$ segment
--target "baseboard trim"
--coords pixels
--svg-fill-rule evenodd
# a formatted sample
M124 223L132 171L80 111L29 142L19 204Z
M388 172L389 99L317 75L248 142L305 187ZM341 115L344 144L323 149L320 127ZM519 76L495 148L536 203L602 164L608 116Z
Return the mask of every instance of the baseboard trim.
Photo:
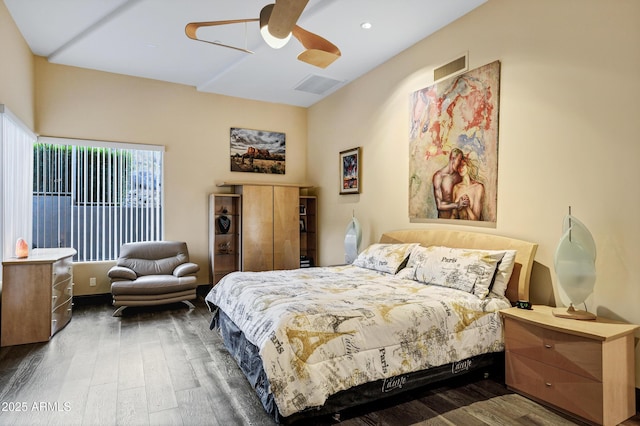
M94 305L103 304L108 303L106 304L111 304L111 293L105 293L103 294L79 295L73 296L73 301L74 305Z

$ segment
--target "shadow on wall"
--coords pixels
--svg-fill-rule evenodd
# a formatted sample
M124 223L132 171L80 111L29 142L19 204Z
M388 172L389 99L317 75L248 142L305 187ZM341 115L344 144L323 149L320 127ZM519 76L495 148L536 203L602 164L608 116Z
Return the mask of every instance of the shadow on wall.
M545 305L555 307L556 304L550 268L537 262L534 262L532 268L530 283L530 301L532 304Z

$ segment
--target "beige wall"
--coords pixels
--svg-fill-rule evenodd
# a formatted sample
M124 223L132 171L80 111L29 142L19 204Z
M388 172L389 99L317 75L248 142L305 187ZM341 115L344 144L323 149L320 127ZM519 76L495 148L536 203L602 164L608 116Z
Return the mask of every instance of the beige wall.
M22 120L29 128L34 129L34 89L33 56L27 44L18 30L7 9L4 2L0 2L0 50L2 57L0 65L0 104L6 105L12 113Z
M443 226L408 222L408 116L409 93L432 83L433 69L468 51L471 69L500 59L501 71L499 147L498 218L496 229L460 227L466 229L502 234L539 243L532 281L532 300L537 303L555 303L553 257L561 232L562 219L571 205L574 214L591 229L597 244L597 281L594 295L586 301L590 311L640 324L640 215L640 166L640 139L637 124L640 117L640 2L633 0L539 0L535 1L492 0L309 109L308 121L309 131L309 179L320 187L321 264L343 262L343 236L353 210L363 225L365 245L376 240L387 229ZM356 146L363 147L363 192L359 195L338 195L338 152Z
M36 130L40 135L160 145L165 145L165 169L164 184L165 206L165 239L186 240L193 260L202 266L197 282L205 284L209 282L207 252L207 205L209 193L223 190L215 186L215 182L233 180L255 181L259 180L285 183L298 183L306 180L307 137L306 110L302 108L252 101L197 92L193 87L52 64L38 56L36 64ZM287 140L286 175L271 175L229 172L229 127L241 127L285 132ZM110 288L104 270L105 264L76 264L76 294L109 292ZM98 287L87 287L90 276L96 276Z

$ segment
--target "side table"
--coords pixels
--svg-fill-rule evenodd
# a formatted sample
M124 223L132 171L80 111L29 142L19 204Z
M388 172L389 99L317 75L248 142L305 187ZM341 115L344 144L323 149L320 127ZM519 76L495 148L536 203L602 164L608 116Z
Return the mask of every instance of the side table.
M636 325L618 322L599 317L594 321L584 321L554 317L550 306L534 305L532 310L512 308L501 311L505 325L505 331L506 383L508 387L536 401L550 405L562 411L599 424L610 425L618 424L635 414L635 367L633 343Z

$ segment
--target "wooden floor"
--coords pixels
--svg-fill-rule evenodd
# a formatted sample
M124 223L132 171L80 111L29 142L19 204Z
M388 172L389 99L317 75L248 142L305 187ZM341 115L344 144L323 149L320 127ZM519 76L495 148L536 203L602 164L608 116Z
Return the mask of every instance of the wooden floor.
M47 343L0 348L0 425L273 425L234 362L227 353L217 335L208 329L210 316L201 299L194 310L189 310L183 303L155 308L129 308L120 319L112 317L113 308L106 303L76 303L71 323ZM411 395L343 412L338 418L325 418L306 421L304 425L323 425L338 424L346 426L375 425L570 425L579 424L507 390L500 380L474 378L431 387ZM627 425L640 425L640 415L623 423Z

